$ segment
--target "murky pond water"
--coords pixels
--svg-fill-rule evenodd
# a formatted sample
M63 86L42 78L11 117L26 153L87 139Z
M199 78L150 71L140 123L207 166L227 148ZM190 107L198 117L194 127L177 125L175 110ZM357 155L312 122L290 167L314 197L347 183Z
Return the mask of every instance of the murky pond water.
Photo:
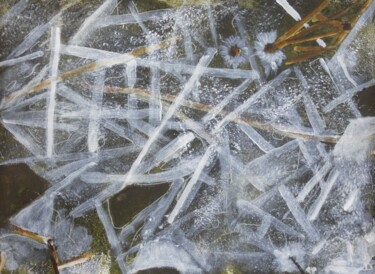
M3 0L0 4L0 256L0 272L11 273L373 273L375 250L374 206L375 120L374 3L368 0L354 1L244 0L156 1L78 0L51 1L31 0Z

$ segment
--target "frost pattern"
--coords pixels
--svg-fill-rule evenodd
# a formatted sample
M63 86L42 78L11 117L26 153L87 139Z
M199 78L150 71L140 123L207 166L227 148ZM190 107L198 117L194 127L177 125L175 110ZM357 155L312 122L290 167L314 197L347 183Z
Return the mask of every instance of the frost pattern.
M140 12L132 1L121 14L113 12L120 3L115 0L106 0L84 20L66 45L60 37L69 26L59 23L58 19L69 10L63 9L49 21L36 27L0 65L6 69L6 87L2 90L1 123L26 150L19 152L20 157L3 160L2 164L26 163L52 184L43 196L11 218L10 223L38 234L55 239L61 259L66 261L89 250L93 240L87 229L74 223L81 217L94 212L102 224L114 259L123 273L135 273L142 270L167 267L176 269L182 273L215 273L234 265L243 271L330 273L358 273L362 271L374 271L370 263L375 245L375 234L364 196L372 183L370 154L374 146L374 117L363 118L352 97L375 81L358 68L359 53L348 60L342 56L360 39L360 29L370 23L375 9L374 2L363 15L336 55L330 60L322 58L277 72L286 58L282 51L268 53L264 51L266 45L277 40L276 31L262 32L249 26L246 15L251 12L223 4L194 6ZM130 222L121 227L115 225L108 205L113 197L132 186L148 186L168 183L169 189L156 200L136 214ZM15 270L30 258L43 259L42 245L5 230L0 233L0 248L7 270ZM62 269L63 273L109 273L110 258L96 253L88 262ZM0 19L0 27L29 7L27 1L22 0ZM223 40L220 33L221 19L233 18L233 35ZM298 21L300 16L287 1L276 1ZM9 77L24 70L29 76L22 79ZM49 46L42 42L44 33L50 35ZM39 60L45 55L50 56L50 62Z

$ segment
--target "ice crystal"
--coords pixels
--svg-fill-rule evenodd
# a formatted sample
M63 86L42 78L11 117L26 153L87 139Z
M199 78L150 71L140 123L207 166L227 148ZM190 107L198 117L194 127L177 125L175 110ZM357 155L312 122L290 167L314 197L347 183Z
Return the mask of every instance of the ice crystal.
M224 40L223 45L220 46L220 53L222 57L227 65L234 68L238 68L241 64L247 61L248 55L248 49L244 40L237 36L230 36Z
M259 58L263 64L266 75L268 75L272 72L276 72L281 65L283 61L286 57L284 53L280 50L276 50L275 52L268 52L265 48L275 42L277 38L277 31L272 31L270 32L263 32L257 34L257 39L255 43L256 54Z

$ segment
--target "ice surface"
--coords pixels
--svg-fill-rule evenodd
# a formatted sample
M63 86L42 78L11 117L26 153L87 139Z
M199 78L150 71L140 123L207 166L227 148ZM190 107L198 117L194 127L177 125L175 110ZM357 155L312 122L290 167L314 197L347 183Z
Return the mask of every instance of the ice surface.
M175 220L179 213L187 208L200 188L199 178L204 168L210 166L213 160L213 157L217 149L217 145L213 143L206 151L199 162L195 171L193 175L187 184L182 193L179 197L176 204L174 208L168 217L168 222L171 223Z
M320 238L319 234L308 219L305 213L298 202L290 191L286 186L282 185L278 188L281 195L285 201L288 206L289 209L293 215L296 220L306 233L308 238L313 241L318 241Z
M329 112L339 105L348 101L350 101L351 98L358 93L363 90L371 87L375 85L375 79L372 79L372 80L356 86L348 90L343 94L333 100L324 107L324 111L327 112Z
M321 193L309 210L308 214L309 220L314 220L318 217L319 213L327 198L329 194L339 175L339 174L336 170L332 170L327 180L323 185Z
M29 0L20 0L10 9L3 15L0 18L0 27L3 27L3 25L7 24L12 21L11 20L12 18L17 16L25 9L27 4Z
M239 126L244 133L263 151L266 153L269 152L275 148L266 140L254 129L250 126L243 125L239 125Z
M175 199L178 192L181 188L183 184L183 180L181 179L177 179L176 181L172 182L172 183L168 192L162 197L158 203L158 205L154 212L154 214L148 218L142 230L142 235L146 238L152 236L159 225L161 223L162 219Z
M193 260L186 251L180 248L175 244L167 240L162 239L159 239L145 243L143 247L142 246L136 259L133 266L132 273L137 273L138 271L145 270L152 268L165 268L169 267L177 270L181 273L187 274L188 273L203 273L203 270L198 267Z
M45 235L47 236L52 235L51 226L50 222L52 218L54 211L54 201L55 195L49 195L38 199L29 206L24 209L11 219L12 223L20 227L41 235Z
M95 21L99 19L98 18L102 16L111 14L112 12L115 8L117 4L117 0L106 0L92 15L85 19L85 20L81 26L77 31L74 36L70 39L69 43L74 45L78 45L84 43L87 38L96 28Z
M344 134L340 139L333 152L333 155L338 158L349 161L357 162L359 164L364 162L368 157L372 148L374 147L374 143L371 137L375 135L375 118L371 117L368 117L359 119L355 120L352 120L345 131ZM355 145L352 143L355 142Z
M249 202L242 200L238 200L237 203L238 210L240 211L240 215L247 214L255 215L260 217L263 218L261 227L265 226L263 222L271 224L277 229L287 234L297 236L301 236L300 234L291 227L289 225L285 224L278 219ZM259 230L258 232L259 236L264 236L266 232L259 233Z
M235 88L229 95L213 108L203 117L202 121L205 123L213 118L222 111L224 107L232 101L236 99L241 93L245 91L251 82L249 79L244 81L241 85Z
M310 4L279 0L267 4L260 2L250 9L247 2L204 1L198 5L185 4L176 8L158 9L160 4L152 3L152 10L143 2L103 0L82 7L79 0L49 11L37 21L38 26L24 34L13 33L2 54L0 78L2 99L0 113L6 143L11 138L22 145L9 147L5 142L0 154L0 165L24 163L50 183L47 190L36 200L14 213L9 222L41 235L41 239L53 238L58 246L61 273L109 273L116 263L123 274L162 268L172 268L182 273L227 273L235 271L234 266L245 273L302 272L311 273L368 271L374 252L373 219L367 209L372 208L372 178L375 123L371 113L362 114L354 101L361 91L375 85L370 73L360 67L362 50L372 53L363 38L372 26L374 3L364 13L331 59L313 59L287 68L281 64L294 50L290 45L264 61L266 43L274 42L294 22L287 20L280 26L280 14L298 21L313 8ZM46 264L46 246L27 237L11 233L6 229L0 230L0 247L8 272L24 266L35 268L29 261ZM22 25L35 12L34 7L42 4L20 0L0 20L6 40L11 33L13 21ZM152 187L160 195L148 202L127 195L133 191L146 191ZM131 221L118 228L117 219L120 215ZM97 246L103 237L107 238L112 253L108 253L106 245ZM331 46L333 41L317 39L320 47ZM99 249L85 262L87 254L77 259L71 258ZM324 10L316 17L332 16ZM360 15L357 8L350 11L353 16ZM314 25L314 21L304 25L306 30ZM98 217L103 228L95 228ZM78 20L74 19L81 10L83 16ZM342 16L328 22L338 23ZM341 1L331 7L346 5ZM126 207L128 200L137 201ZM119 206L112 207L113 198Z
M308 118L313 129L315 133L319 134L323 133L326 126L323 120L320 116L318 111L314 103L311 98L308 94L309 89L310 89L308 84L305 78L299 68L295 67L294 71L299 79L303 87L303 100Z
M132 14L111 15L107 16L103 16L97 19L95 23L95 24L97 28L101 28L114 25L122 25L135 23L139 22L150 21L154 21L161 20L166 17L169 16L167 15L173 11L170 9L161 9L159 10L153 10L145 12L138 13L138 16L137 21Z
M96 152L99 147L100 132L101 116L101 109L103 97L103 93L105 77L105 71L99 71L96 77L95 82L95 86L92 92L92 99L89 116L88 135L87 139L89 152Z
M307 196L316 185L321 182L326 175L331 170L332 166L333 165L329 162L328 162L324 164L314 175L306 184L300 192L297 197L297 199L299 202L303 202Z
M216 129L220 129L220 128L225 126L228 122L233 120L243 113L244 112L253 104L266 93L269 89L274 87L278 85L283 81L285 80L285 79L291 72L290 70L286 70L281 73L274 79L265 85L252 96L241 105L234 110L234 111L230 113L225 117L217 124Z
M45 54L44 53L43 51L38 51L33 53L20 57L3 61L0 62L0 68L2 67L13 66L17 64L22 63L26 61L36 59L41 57Z

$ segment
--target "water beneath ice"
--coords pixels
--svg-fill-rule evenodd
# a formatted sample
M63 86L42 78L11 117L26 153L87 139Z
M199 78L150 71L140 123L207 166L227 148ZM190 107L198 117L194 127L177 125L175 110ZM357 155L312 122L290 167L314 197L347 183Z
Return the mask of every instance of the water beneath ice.
M319 273L374 273L375 262L374 193L375 122L374 19L375 2L358 1L369 6L361 12L356 8L348 9L358 20L337 48L303 62L285 65L296 56L292 46L268 52L264 49L322 3L329 2L325 16L349 6L351 1L208 1L159 1L76 0L49 2L33 0L6 0L0 10L1 47L0 52L0 123L0 271L19 273L139 273ZM311 39L308 45L315 48L332 42L331 38ZM49 240L54 240L57 248L55 254ZM338 20L350 20L343 15Z

